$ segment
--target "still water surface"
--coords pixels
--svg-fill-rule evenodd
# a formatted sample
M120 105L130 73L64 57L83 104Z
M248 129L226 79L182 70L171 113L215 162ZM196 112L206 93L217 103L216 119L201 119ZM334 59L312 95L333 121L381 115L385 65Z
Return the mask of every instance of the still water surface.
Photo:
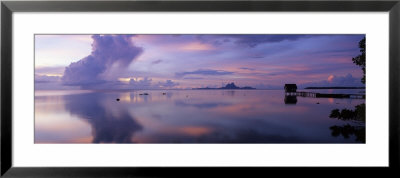
M329 118L332 109L353 109L357 104L365 103L365 99L344 99L299 97L295 98L285 98L284 90L159 90L137 91L49 91L37 90L35 94L35 143L358 143L355 136L350 133L343 135L333 133L332 126L339 128L348 124L354 126L365 126L365 124L352 121L345 121ZM363 90L342 91L338 90L324 90L323 93L358 93ZM147 92L149 95L139 95ZM120 101L115 100L120 97Z

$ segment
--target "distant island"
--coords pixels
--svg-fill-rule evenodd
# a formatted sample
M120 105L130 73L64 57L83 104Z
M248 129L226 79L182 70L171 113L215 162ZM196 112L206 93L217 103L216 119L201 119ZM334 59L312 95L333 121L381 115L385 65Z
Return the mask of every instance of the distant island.
M307 87L304 89L365 89L365 87Z
M257 89L249 86L241 87L237 87L233 82L229 84L228 83L225 87L215 88L208 88L210 87L202 88L192 88L195 89L212 89L210 90L217 89Z

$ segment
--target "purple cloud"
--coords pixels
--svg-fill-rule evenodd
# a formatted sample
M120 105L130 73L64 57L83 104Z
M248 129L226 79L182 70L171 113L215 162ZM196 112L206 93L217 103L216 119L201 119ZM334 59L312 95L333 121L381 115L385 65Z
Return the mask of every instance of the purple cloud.
M147 77L143 78L145 79L140 80L130 79L129 83L130 87L132 87L134 89L149 89L151 86L152 79L150 79Z
M366 86L362 83L361 82L361 78L356 78L351 75L352 74L347 74L346 76L342 76L330 75L327 80L325 80L317 82L305 83L300 85L300 88L309 87L362 87Z
M57 76L53 76L36 74L34 79L35 83L35 90L56 90L69 89L73 90L75 89L79 89L78 87L74 86L66 86L62 85L61 81L61 77Z
M66 67L38 67L36 68L35 69L35 73L38 74L50 74L48 73L55 74L62 74L64 72L65 68Z
M361 77L362 71L359 67L352 63L351 58L359 55L358 43L365 35L361 34L357 35L300 35L294 34L290 35L251 35L228 34L216 35L183 35L136 35L130 39L130 35L93 35L92 53L65 68L60 71L58 66L66 64L61 63L50 66L37 66L34 74L43 75L64 75L58 83L70 87L86 89L108 89L155 88L160 87L159 82L167 84L166 79L179 80L179 88L187 88L212 85L219 81L230 80L233 76L238 83L243 82L255 88L273 88L278 85L280 90L283 84L289 82L317 84L322 81L327 82L328 75L334 75L331 81L337 81L349 73L353 76ZM205 52L183 50L182 47L193 44L211 46L215 49ZM149 77L143 81L134 81L129 84L129 78L138 77ZM44 80L35 80L38 85L50 85ZM46 45L54 45L57 43L50 42ZM141 54L139 62L135 60ZM45 59L37 57L37 61ZM58 43L65 44L61 39ZM136 44L132 44L131 40Z
M153 65L161 63L163 60L159 59L160 60L156 60L152 62Z
M147 77L143 78L145 79L130 79L129 83L124 87L126 87L130 89L159 89L174 88L174 87L179 85L179 83L174 82L171 80L167 80L164 82L152 83L152 79Z
M55 76L41 75L35 74L35 80L34 78L35 83L45 83L58 82L60 81L60 77L59 76Z
M159 87L166 88L172 88L179 85L179 83L174 82L171 80L166 80L166 82L159 82Z
M93 41L92 46L92 53L88 56L76 62L71 63L67 68L66 66L62 79L63 85L78 86L82 88L89 88L106 82L106 80L102 78L101 74L108 70L113 66L116 66L120 68L125 68L144 51L142 48L135 46L131 40L132 35L93 35L92 37Z
M255 47L260 44L265 43L274 43L283 41L287 40L290 41L294 41L299 39L304 38L314 37L315 35L309 36L311 35L231 35L233 36L237 39L236 43L246 45L250 47Z
M221 70L204 69L200 69L195 71L189 72L184 72L176 73L175 75L178 77L182 77L188 75L209 75L214 76L227 75L234 74L234 72L232 72Z
M238 69L247 70L254 71L255 69L254 68L242 67Z
M186 77L182 79L189 80L196 80L205 79L202 77Z
M260 44L265 43L276 43L284 41L295 41L300 39L320 36L322 35L315 35L293 34L289 34L285 35L273 34L269 35L267 34L255 35L249 34L251 35L239 35L233 34L231 35L197 35L197 39L205 43L210 43L215 45L218 46L224 43L229 43L233 41L236 44L247 46L252 48L255 47Z

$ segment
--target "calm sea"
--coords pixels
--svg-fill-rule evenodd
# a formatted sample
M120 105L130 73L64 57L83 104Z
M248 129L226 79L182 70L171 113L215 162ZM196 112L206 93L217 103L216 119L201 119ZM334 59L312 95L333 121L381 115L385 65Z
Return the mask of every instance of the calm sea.
M365 133L365 123L350 121L344 121L328 117L333 109L353 109L356 105L365 103L365 99L345 99L323 98L297 97L285 98L284 90L156 90L114 91L51 91L37 90L35 94L35 143L356 143L360 142L354 133L354 128L363 128ZM320 90L321 93L361 93L366 90Z

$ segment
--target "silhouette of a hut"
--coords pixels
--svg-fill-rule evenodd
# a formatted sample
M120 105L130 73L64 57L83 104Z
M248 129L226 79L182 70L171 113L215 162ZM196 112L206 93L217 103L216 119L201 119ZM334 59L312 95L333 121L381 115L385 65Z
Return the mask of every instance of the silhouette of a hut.
M285 92L296 92L297 90L297 85L295 84L285 84L284 88L285 90Z

